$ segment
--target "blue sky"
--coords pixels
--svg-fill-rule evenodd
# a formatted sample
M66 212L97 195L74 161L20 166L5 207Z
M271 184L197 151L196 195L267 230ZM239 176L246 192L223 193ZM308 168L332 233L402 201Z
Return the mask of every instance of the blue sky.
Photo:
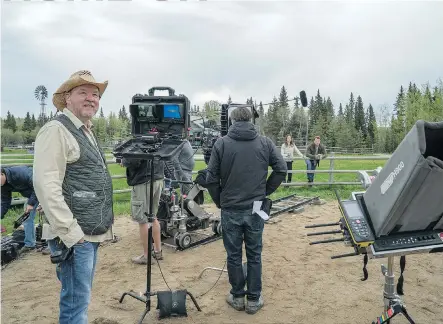
M109 80L109 86L101 101L105 114L118 111L124 105L128 106L134 93L146 93L150 87L157 85L170 86L190 97L191 104L201 105L210 99L226 101L230 94L234 101L243 102L251 96L258 101L269 102L278 94L282 84L286 86L291 97L304 90L312 97L319 88L323 96L330 96L335 106L347 102L351 91L362 96L365 105L371 103L377 109L384 105L392 105L401 84L407 86L410 81L422 84L429 81L433 86L443 75L443 45L441 41L443 2L367 2L363 3L297 2L205 1L171 2L134 1L107 1L1 2L1 116L9 110L18 116L23 116L29 111L38 115L39 103L34 97L34 89L39 85L45 85L49 93L47 111L55 111L51 98L57 87L75 71L89 69L98 80Z

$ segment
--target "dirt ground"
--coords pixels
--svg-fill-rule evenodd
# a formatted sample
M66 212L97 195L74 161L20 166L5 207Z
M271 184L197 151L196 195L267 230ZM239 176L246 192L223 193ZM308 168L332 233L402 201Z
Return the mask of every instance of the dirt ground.
M155 309L157 302L155 296L152 302L152 311L145 319L145 323L300 323L336 323L369 324L379 316L383 307L383 279L379 265L387 260L370 260L368 265L369 279L362 283L362 256L331 260L332 255L352 252L340 242L323 245L309 245L309 241L319 237L307 237L306 233L314 231L303 227L309 224L337 221L340 214L335 202L323 205L307 206L303 213L280 215L277 223L265 225L263 260L263 291L265 307L255 315L235 311L226 304L225 297L230 288L226 273L222 274L218 283L209 293L197 299L203 312L198 312L188 297L187 303L188 317L171 319L157 320ZM131 264L130 258L140 253L137 225L132 222L129 217L119 217L116 222L116 232L122 239L116 243L108 243L100 249L89 314L89 322L95 324L136 323L144 309L144 304L130 297L119 303L122 293L131 289L138 292L144 291L146 286L146 267ZM2 272L2 323L57 323L58 309L59 283L56 278L54 266L49 262L49 257L33 252L7 266ZM419 323L433 324L443 323L443 256L426 254L407 257L403 298L410 315ZM208 290L219 277L219 272L206 271L201 279L197 277L205 267L223 267L226 257L221 240L209 244L178 253L164 246L164 259L160 264L168 285L173 289L188 289L195 297ZM158 267L153 264L152 290L167 290ZM391 322L399 324L408 322L399 315ZM398 277L399 259L396 259L396 281Z

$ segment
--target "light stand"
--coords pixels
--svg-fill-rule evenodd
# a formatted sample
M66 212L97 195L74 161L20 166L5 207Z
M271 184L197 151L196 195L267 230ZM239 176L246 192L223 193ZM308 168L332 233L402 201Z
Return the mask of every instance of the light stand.
M125 296L128 295L144 303L145 305L145 309L138 323L141 324L149 311L150 313L151 305L151 296L154 296L158 293L151 291L151 272L152 244L152 226L154 218L153 211L153 204L154 178L154 158L150 158L150 168L151 172L150 179L150 200L149 205L148 224L150 224L148 231L148 245L147 268L146 287L146 291L143 298L137 295L132 291L126 292L122 295L119 302L122 303ZM191 293L187 291L187 295L189 295L192 300L198 311L202 311Z
M372 324L389 324L391 319L397 315L402 314L408 320L410 324L415 324L414 320L410 317L400 297L396 292L394 279L395 277L393 268L394 264L394 256L390 255L392 256L388 256L388 262L387 269L383 264L381 267L382 274L385 276L384 293L383 291L384 299L384 313L377 320L372 322Z

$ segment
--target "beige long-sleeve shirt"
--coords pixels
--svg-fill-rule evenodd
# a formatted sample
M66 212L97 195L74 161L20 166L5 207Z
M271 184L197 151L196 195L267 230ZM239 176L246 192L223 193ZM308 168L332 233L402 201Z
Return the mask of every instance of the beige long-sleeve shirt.
M283 143L281 147L281 153L283 157L286 162L292 162L294 158L294 155L297 155L299 157L303 157L303 155L299 150L296 145L290 146L289 146L285 143Z
M105 234L97 235L85 235L73 215L65 201L62 192L62 185L67 164L72 163L78 160L80 156L80 148L78 142L70 132L63 124L56 120L52 120L45 124L38 133L35 141L35 145L33 169L33 180L35 192L42 207L49 224L45 223L43 227L42 239L52 239L58 236L68 248L72 246L82 239L91 242L101 242L113 238L113 228L111 227ZM84 125L69 109L64 109L63 114L67 116L74 124L77 128L82 130L97 149L97 142L91 130L92 124Z

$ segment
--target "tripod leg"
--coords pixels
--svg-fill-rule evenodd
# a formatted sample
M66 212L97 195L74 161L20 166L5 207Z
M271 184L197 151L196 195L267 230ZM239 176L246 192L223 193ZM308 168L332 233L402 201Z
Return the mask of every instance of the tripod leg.
M124 293L123 293L119 301L119 303L122 303L124 299L124 297L129 293L126 292Z
M404 306L401 306L401 311L400 311L405 317L409 322L411 324L415 324L414 320L411 318L406 309Z
M149 309L150 308L146 307L138 323L138 324L142 324L145 317L149 311Z

